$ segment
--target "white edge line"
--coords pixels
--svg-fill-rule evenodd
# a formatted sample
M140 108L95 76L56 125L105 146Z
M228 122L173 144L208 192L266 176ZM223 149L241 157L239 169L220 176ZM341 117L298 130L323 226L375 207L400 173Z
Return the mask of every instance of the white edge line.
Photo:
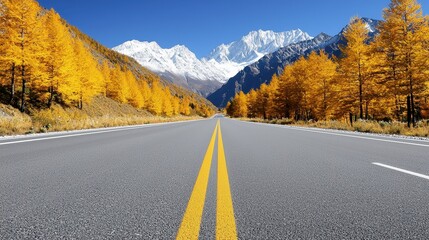
M370 140L377 141L402 144L417 146L425 147L429 147L429 145L416 143L412 143L408 142L391 140L381 139L368 137L351 135L343 134L338 133L326 132L322 130L315 130L305 129L293 127L287 126L289 127L284 126L268 124L261 123L247 122L252 124L268 126L295 130L299 131L303 131L315 133L325 134L339 136L354 138Z
M429 176L422 174L418 173L403 169L399 168L384 164L375 162L374 162L371 164L386 168L397 171L411 175L429 180Z
M170 122L150 124L136 125L125 126L119 127L108 128L103 130L103 128L93 129L91 132L91 129L80 130L74 131L76 132L80 132L82 133L79 133L73 134L73 130L72 132L65 132L65 134L69 133L71 134L65 135L47 137L44 137L32 139L28 139L15 141L4 142L0 142L0 146L4 145L8 145L22 143L39 141L57 139L73 137L98 134L114 132L121 131L131 130L150 127L166 125L182 123L198 121L206 120L204 119L200 119L202 120L194 120L184 121ZM55 134L61 134L61 132L55 132ZM37 137L37 135L34 135L30 137ZM84 131L83 134L81 131Z

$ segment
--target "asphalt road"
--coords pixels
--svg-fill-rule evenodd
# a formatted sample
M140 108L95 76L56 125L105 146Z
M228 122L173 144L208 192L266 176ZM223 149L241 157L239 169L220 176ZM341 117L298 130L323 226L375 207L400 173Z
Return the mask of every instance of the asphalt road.
M234 234L240 239L429 239L429 142L370 135L248 123L219 117L207 120L168 124L84 131L36 136L0 139L0 239L175 239L180 229L186 234L195 224L186 225L186 220L200 225L196 232L200 239L229 238Z

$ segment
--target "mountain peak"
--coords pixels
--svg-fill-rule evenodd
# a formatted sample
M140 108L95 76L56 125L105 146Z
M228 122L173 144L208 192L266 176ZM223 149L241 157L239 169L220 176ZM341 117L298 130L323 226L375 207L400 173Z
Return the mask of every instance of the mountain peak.
M213 59L219 63L224 63L231 62L244 67L259 60L263 56L277 50L290 44L312 39L312 37L308 34L299 29L282 32L276 32L269 30L263 30L259 30L250 32L239 40L228 44L222 44L211 52L207 58L208 59Z

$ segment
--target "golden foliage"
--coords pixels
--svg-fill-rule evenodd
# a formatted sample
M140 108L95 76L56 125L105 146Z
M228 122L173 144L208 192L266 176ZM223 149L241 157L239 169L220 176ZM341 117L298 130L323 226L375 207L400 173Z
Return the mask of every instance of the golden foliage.
M341 46L342 55L339 59L332 60L323 52L313 52L285 68L280 76L274 75L269 85L262 84L259 89L250 91L245 97L247 101L239 100L244 98L240 92L227 105L226 111L230 116L270 119L293 119L297 121L319 120L327 121L353 118L382 120L384 119L401 121L405 120L404 114L407 110L407 95L411 103L408 112L414 125L418 124L415 120L429 117L429 60L429 17L422 14L421 6L414 0L392 0L391 4L384 11L384 20L379 27L379 33L371 43L366 25L360 18L352 18L348 27L343 34L347 45ZM247 102L247 111L243 111L243 103Z

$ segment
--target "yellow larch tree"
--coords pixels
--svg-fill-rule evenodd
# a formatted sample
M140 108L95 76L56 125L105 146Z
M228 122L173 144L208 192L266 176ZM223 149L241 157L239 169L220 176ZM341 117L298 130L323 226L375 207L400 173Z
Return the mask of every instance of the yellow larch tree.
M42 96L42 100L47 102L48 106L50 107L54 99L59 93L59 89L62 89L73 86L75 79L73 75L75 67L73 47L73 42L68 29L62 22L60 16L52 9L45 14L45 26L47 30L46 39L48 53L45 59L45 64L47 75L47 79L43 81L42 88L43 86L42 92L48 96Z
M170 117L173 115L174 110L172 104L171 98L172 98L170 91L168 87L165 87L162 93L162 112L165 116Z
M109 86L111 83L111 69L107 60L104 60L100 68L100 70L102 74L104 79L103 82L103 94L106 98L108 96Z
M164 93L163 89L161 85L158 81L153 81L152 84L152 89L151 96L149 100L148 109L149 111L156 115L161 115L161 114L163 111L163 97Z
M256 102L258 103L257 108L257 117L260 117L264 119L267 119L268 101L268 88L267 84L263 83L257 92L257 98Z
M78 87L77 91L78 95L77 104L78 108L82 109L84 103L89 103L94 97L102 92L102 87L103 77L97 66L97 63L90 51L85 47L83 42L76 38L74 46L76 65L76 70L75 74L77 77L78 83Z
M235 96L235 97L233 100L234 110L234 114L233 112L234 117L247 117L248 111L247 102L247 98L245 94L241 91Z
M272 77L271 81L268 86L267 91L268 96L267 101L267 114L268 118L272 119L273 118L277 118L280 116L278 107L277 102L278 102L277 98L279 97L279 80L277 75L276 74Z
M364 119L364 103L371 101L369 90L371 78L371 69L370 48L367 43L369 37L368 34L368 29L363 21L359 18L356 17L351 19L350 23L344 34L347 44L341 48L343 56L339 64L341 77L341 81L339 81L343 94L341 99L343 104L343 109L346 109L351 112L358 112L359 118Z
M143 106L142 108L148 109L149 102L152 94L151 91L151 90L147 82L143 80L139 81L139 88L142 96L143 102Z
M333 96L332 86L337 66L329 57L324 51L319 53L313 52L309 55L307 60L308 66L307 70L311 72L308 76L308 91L310 108L313 116L311 116L317 120L326 120L331 118L333 109L333 100L331 99Z
M172 96L171 103L172 103L173 111L173 115L175 116L180 114L180 99L178 97L174 96Z
M252 88L246 96L247 98L248 115L250 118L254 118L257 117L258 113L258 108L257 95L257 91L256 91L253 89Z
M127 102L133 106L137 108L142 108L144 105L144 100L138 84L136 79L131 71L127 70L125 74L127 82L128 89L127 96Z
M180 103L180 105L179 110L181 114L187 116L191 114L190 101L188 97L183 97Z
M16 91L17 79L14 74L17 68L21 87L20 106L20 110L24 112L28 89L27 86L28 82L33 81L41 77L42 62L41 60L46 53L43 39L44 28L42 26L41 15L39 14L41 9L37 2L30 0L3 0L5 10L4 17L8 19L5 25L7 40L7 47L2 58L12 66L11 88L11 102L15 96Z
M429 33L428 18L423 15L421 5L415 0L392 0L388 8L384 9L384 19L379 28L381 36L377 39L386 57L382 58L385 60L384 67L385 71L384 78L390 91L393 91L398 99L396 101L398 106L402 102L407 102L402 100L408 95L410 105L408 111L409 121L415 125L417 117L416 106L416 99L421 98L425 93L428 86L427 82L429 77L429 73L427 70L429 67L429 50L428 46L429 38Z

